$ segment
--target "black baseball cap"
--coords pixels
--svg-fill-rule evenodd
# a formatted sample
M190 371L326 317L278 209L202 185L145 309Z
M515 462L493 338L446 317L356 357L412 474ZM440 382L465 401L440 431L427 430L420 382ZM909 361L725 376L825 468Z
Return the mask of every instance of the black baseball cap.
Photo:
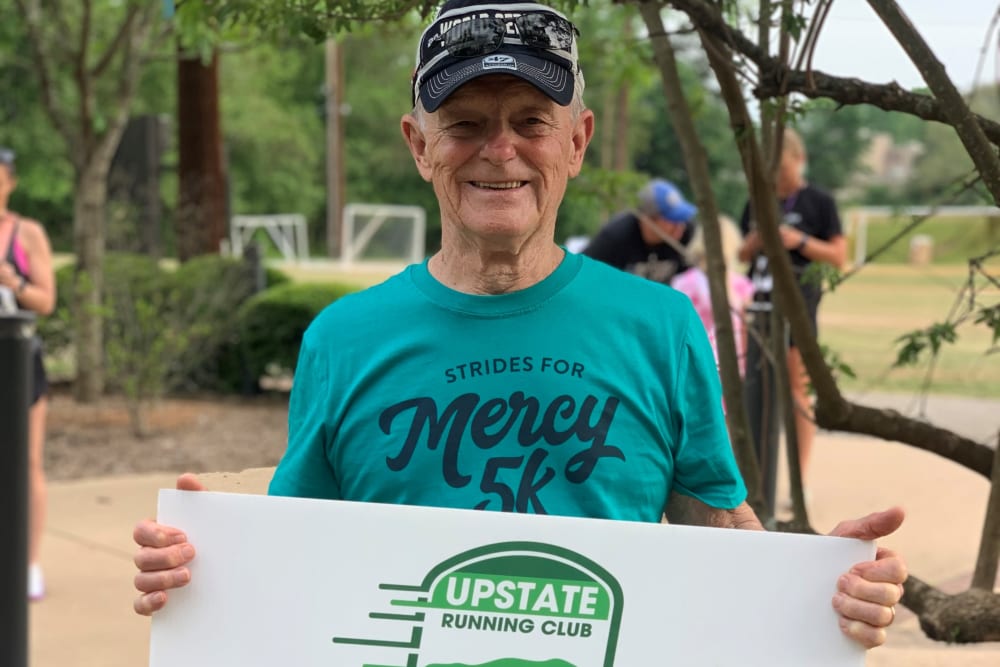
M419 98L425 110L433 112L460 86L476 78L489 74L509 74L529 82L563 107L569 105L577 88L582 92L584 81L578 62L576 38L578 31L565 15L541 3L504 0L448 0L439 10L434 20L421 36L417 54L417 64L413 79L413 104Z

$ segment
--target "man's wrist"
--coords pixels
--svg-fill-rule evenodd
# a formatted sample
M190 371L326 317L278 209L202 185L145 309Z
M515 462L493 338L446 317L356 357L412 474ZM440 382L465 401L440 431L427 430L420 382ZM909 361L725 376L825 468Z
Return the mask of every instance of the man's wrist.
M800 252L804 250L810 237L805 233L801 233L800 241L797 247L796 246L796 251Z

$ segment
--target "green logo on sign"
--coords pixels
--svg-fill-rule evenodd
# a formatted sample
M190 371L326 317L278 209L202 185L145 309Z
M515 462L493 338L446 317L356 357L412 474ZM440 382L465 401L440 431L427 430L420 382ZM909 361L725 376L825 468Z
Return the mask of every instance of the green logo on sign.
M388 640L333 637L333 643L408 650L406 658L398 667L613 667L623 603L621 587L610 573L586 557L562 547L537 542L507 542L480 547L455 556L431 569L419 586L380 584L382 590L411 593L411 597L390 600L393 607L410 609L411 613L370 613L370 619L404 621L412 624L409 640ZM377 667L368 662L361 667Z

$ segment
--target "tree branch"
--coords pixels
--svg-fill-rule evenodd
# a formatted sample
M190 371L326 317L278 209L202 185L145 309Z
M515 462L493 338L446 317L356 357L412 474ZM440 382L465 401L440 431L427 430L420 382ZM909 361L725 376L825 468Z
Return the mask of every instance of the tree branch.
M133 99L138 82L142 61L140 54L144 43L151 39L152 27L159 9L152 3L148 3L137 13L130 17L123 25L125 29L121 42L121 62L117 84L117 97L113 103L110 123L102 139L98 150L113 154L119 144L121 135L128 120ZM111 160L111 155L105 155L107 159Z
M983 182L993 196L995 202L1000 206L1000 163L995 148L990 145L984 132L940 62L917 30L903 13L894 0L868 0L869 4L882 20L909 56L936 97L941 101L945 115L949 123L955 130L982 177Z
M986 591L993 591L997 577L998 563L1000 556L1000 454L994 454L991 489L987 504L986 514L980 540L980 544L971 587ZM998 437L998 451L1000 451L1000 437Z
M64 115L63 106L56 96L54 90L52 68L40 28L40 11L36 3L29 4L24 0L15 0L16 6L25 24L33 57L33 67L38 75L44 111L65 143L74 166L78 170L82 167L80 146L70 127L69 119Z
M138 6L134 5L129 8L127 14L114 37L96 63L89 72L94 79L100 78L110 64L121 47L122 42L131 30L131 26L139 10Z
M792 269L788 253L781 240L777 202L771 177L756 137L755 130L735 74L728 48L711 33L700 32L701 37L720 86L720 91L729 111L732 128L741 156L750 191L751 210L774 278L774 293L781 303L818 398L832 406L842 406L846 404L826 363L813 333L803 298ZM833 409L833 413L839 414L841 410Z
M720 365L722 370L724 399L728 408L726 415L735 454L749 492L749 502L759 516L764 517L766 507L761 492L761 475L751 439L748 416L744 407L743 386L739 376L739 367L727 287L728 273L723 251L718 208L712 187L707 154L699 138L681 83L675 53L660 16L661 5L657 2L643 2L638 7L649 32L664 91L670 118L676 130L698 207L706 245L710 293Z
M92 7L91 0L83 0L83 17L81 23L79 46L74 67L74 72L79 94L79 118L82 141L87 153L94 140L93 118L94 96L86 64L88 56L91 22L91 13Z
M759 84L753 93L759 98L777 97L794 91L811 98L827 98L847 105L868 104L887 111L903 112L926 120L951 124L942 104L933 97L907 91L894 82L886 84L871 84L856 78L838 77L814 70L806 72L789 69L761 50L740 31L728 25L716 7L705 0L670 0L670 4L685 12L699 28L712 34L755 63L760 70ZM971 114L992 143L1000 146L1000 124L977 114Z
M863 434L907 444L941 456L980 474L989 479L995 454L992 448L926 422L906 417L895 410L872 408L841 399L833 405L828 401L818 401L816 407L816 423L825 429Z
M827 366L811 329L802 297L778 231L778 212L773 190L744 100L733 70L727 47L714 35L703 31L701 35L710 62L719 82L721 94L728 107L735 138L742 157L750 191L751 205L760 235L774 278L774 294L784 308L793 337L797 342L817 397L816 413L817 423L824 428L868 434L888 440L903 442L946 457L988 477L994 454L990 448L929 424L908 418L892 410L879 410L850 403L844 398Z

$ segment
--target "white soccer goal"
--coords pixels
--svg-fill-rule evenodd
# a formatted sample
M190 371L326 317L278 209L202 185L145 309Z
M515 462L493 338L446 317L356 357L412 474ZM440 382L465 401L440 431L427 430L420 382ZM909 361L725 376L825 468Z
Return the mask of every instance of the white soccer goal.
M238 257L242 255L245 247L251 240L258 230L264 230L268 239L272 242L286 261L301 262L309 259L309 246L305 215L297 214L275 214L273 215L239 215L232 218L230 225L230 255Z
M868 228L873 219L878 220L877 224L885 224L892 220L899 220L906 217L932 215L951 218L983 218L1000 216L1000 208L989 206L941 206L937 207L923 206L904 207L870 206L852 208L846 211L846 234L854 239L855 267L864 264L868 251Z
M341 261L347 264L365 261L394 261L403 260L413 264L423 261L425 254L426 213L422 207L378 204L349 204L344 207L341 249Z

